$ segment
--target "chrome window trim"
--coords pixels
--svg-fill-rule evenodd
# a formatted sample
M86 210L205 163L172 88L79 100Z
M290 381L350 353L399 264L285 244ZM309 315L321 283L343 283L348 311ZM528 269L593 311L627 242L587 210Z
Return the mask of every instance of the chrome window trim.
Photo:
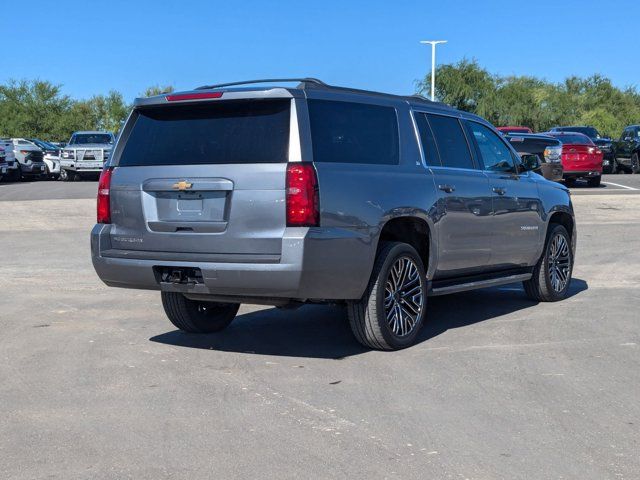
M302 162L302 154L300 134L297 111L295 98L291 98L290 105L290 132L289 139L288 162Z

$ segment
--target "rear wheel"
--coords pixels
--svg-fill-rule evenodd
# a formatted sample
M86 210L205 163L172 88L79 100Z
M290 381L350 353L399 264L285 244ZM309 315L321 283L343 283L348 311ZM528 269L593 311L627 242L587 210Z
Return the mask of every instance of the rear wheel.
M395 350L407 347L413 344L424 321L427 296L426 279L422 260L414 248L408 244L397 242L384 242L380 247L369 283L361 300L348 303L348 315L352 331L359 342L370 348L384 350Z
M599 176L588 178L587 181L588 187L599 187L601 182L601 175L597 175Z
M532 278L522 283L526 293L532 300L550 302L557 301L566 297L571 280L573 264L573 255L570 236L564 226L557 224L550 224L544 251L533 272Z
M209 333L221 331L231 323L237 314L240 304L235 304L211 302L202 302L190 300L180 293L170 292L161 292L162 303L166 314L173 325L179 329L191 333Z

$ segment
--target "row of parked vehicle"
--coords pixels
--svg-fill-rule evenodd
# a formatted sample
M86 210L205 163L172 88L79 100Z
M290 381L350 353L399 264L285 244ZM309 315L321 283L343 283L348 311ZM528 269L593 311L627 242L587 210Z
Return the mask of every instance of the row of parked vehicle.
M44 141L36 138L0 138L0 180L19 181L26 179L60 179L64 181L72 181L85 177L97 178L101 171L104 163L109 157L114 141L114 136L110 132L88 131L82 131L73 133L68 143L57 143Z
M600 185L602 173L640 173L640 125L633 125L625 128L619 140L615 141L610 138L604 137L592 126L563 126L555 127L544 133L534 133L529 127L515 126L497 127L522 156L533 155L537 156L541 164L540 173L548 179L555 181L563 181L571 187L579 178L586 179L588 186L595 187Z

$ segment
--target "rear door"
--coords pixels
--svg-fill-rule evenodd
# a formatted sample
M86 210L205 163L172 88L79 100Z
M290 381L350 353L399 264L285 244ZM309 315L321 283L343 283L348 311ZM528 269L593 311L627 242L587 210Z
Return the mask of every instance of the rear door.
M115 153L111 189L112 226L110 240L113 249L161 252L236 255L226 261L241 261L249 255L280 255L281 241L286 226L285 207L285 184L286 168L290 155L290 144L299 145L299 140L290 139L290 135L298 136L296 116L291 114L292 98L261 98L237 100L215 100L139 107L133 113L123 132Z
M483 270L490 260L492 244L492 201L488 179L482 171L476 168L466 137L459 119L454 117L416 112L416 122L420 131L425 155L435 148L434 156L439 159L429 168L433 173L438 195L437 217L438 251L438 276L443 277L468 274Z
M493 202L494 225L492 242L494 246L490 261L492 268L507 268L533 264L538 254L539 245L544 232L542 216L543 208L539 198L537 182L534 175L528 172L518 173L515 155L502 138L485 125L472 121L464 121L485 173L489 180Z

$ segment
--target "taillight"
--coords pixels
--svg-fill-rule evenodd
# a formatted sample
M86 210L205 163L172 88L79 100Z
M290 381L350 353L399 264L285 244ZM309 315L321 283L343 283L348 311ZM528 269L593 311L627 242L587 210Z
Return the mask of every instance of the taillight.
M315 170L312 163L291 163L287 165L286 186L286 204L287 226L297 227L304 226L319 226L319 207L318 184Z
M107 224L111 223L110 208L110 186L113 167L102 170L102 172L99 179L97 201L97 223Z
M210 99L221 98L224 92L200 92L198 93L176 94L171 94L166 96L166 101L176 101L193 100Z

